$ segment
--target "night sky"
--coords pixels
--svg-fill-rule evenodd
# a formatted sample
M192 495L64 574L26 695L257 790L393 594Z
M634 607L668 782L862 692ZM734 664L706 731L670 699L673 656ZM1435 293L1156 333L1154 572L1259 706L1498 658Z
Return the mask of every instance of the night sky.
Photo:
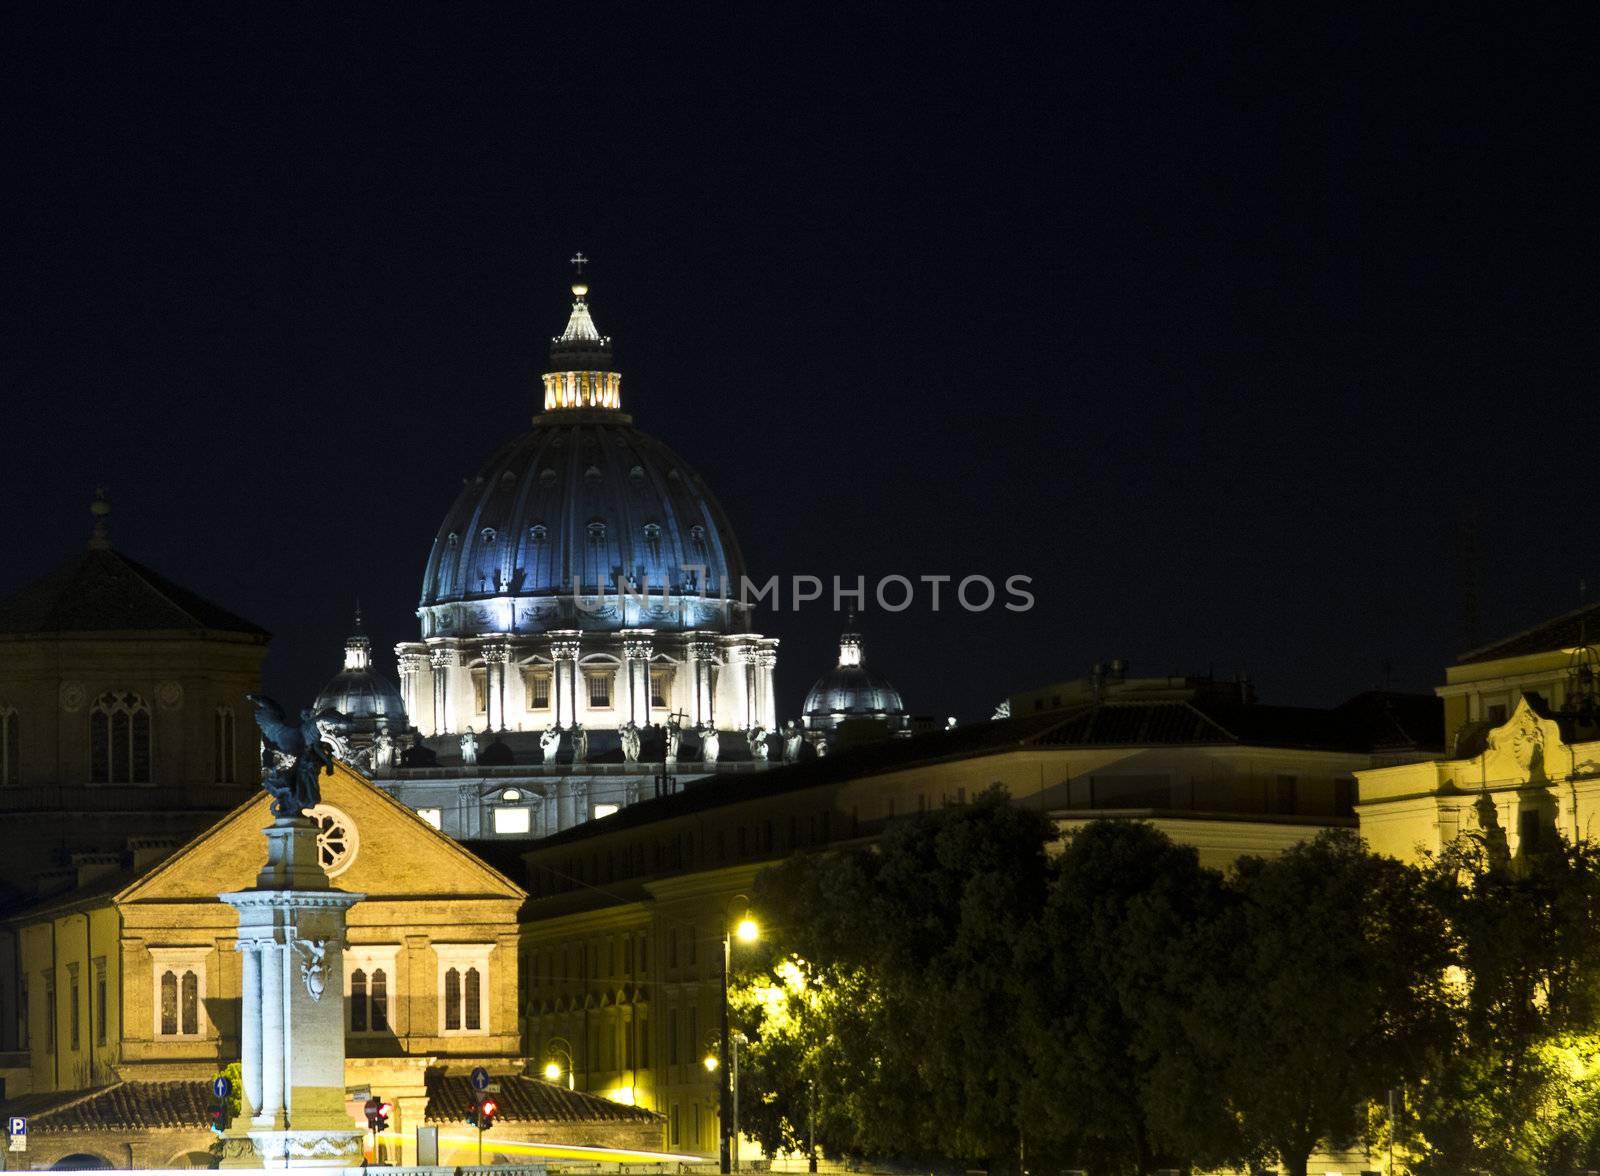
M82 550L94 486L108 487L114 546L274 631L268 690L304 701L335 671L356 596L390 675L393 642L416 637L415 609L430 543L463 478L529 421L549 343L567 319L568 256L590 255L595 319L615 343L625 408L702 473L729 513L753 574L1033 576L1034 611L868 613L867 654L919 712L983 718L1007 692L1083 674L1093 661L1126 656L1136 672L1249 672L1265 700L1325 705L1374 685L1429 689L1456 652L1577 605L1583 576L1600 593L1593 486L1600 282L1595 174L1595 31L1542 6L1374 6L1365 14L1141 4L1077 8L537 5L34 5L1 12L4 148L0 592L44 574ZM781 717L834 658L839 619L816 605L760 620L780 639Z

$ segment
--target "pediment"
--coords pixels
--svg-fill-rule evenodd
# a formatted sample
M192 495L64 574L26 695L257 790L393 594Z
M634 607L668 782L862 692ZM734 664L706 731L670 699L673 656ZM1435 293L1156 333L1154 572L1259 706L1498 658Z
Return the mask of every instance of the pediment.
M524 889L434 828L404 805L343 764L336 764L332 774L320 777L322 804L348 820L344 836L351 843L348 863L331 879L337 889L363 893L371 899L414 898L526 898ZM123 889L116 897L118 904L214 899L219 892L252 888L265 859L266 843L262 830L271 824L270 799L263 790Z
M1556 771L1566 774L1569 756L1557 722L1540 714L1524 696L1504 724L1487 732L1485 749L1480 757L1483 780L1488 783L1513 781L1537 784L1548 780L1547 764L1557 765Z

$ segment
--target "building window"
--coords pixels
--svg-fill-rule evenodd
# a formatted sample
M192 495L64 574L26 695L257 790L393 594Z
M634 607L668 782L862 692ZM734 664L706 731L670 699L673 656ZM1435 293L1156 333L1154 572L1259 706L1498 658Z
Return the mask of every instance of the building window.
M547 672L540 671L527 673L525 679L526 710L546 710L550 709L551 677Z
M14 785L20 783L20 746L19 715L14 707L0 707L0 785Z
M1272 811L1281 814L1293 814L1296 810L1298 784L1296 775L1281 775L1276 776L1275 792Z
M675 1147L680 1145L680 1137L679 1104L673 1102L670 1107L670 1129L671 1145Z
M1505 724L1507 714L1507 706L1503 703L1486 706L1485 717L1488 722L1497 726Z
M78 964L71 963L67 965L69 981L69 1050L76 1053L81 1047L81 990Z
M94 959L95 984L94 997L94 1032L96 1045L104 1047L107 1043L107 966L104 956Z
M315 821L319 828L317 839L321 864L330 878L340 875L352 865L359 851L360 843L359 834L353 820L345 813L330 805L320 804L304 811L304 815Z
M494 944L436 944L434 951L439 960L440 1023L444 1034L481 1034L489 1031L489 1016L485 1001L490 957Z
M388 980L395 972L399 947L391 945L380 946L356 945L346 949L344 960L346 971L345 989L349 1011L348 1023L351 1033L385 1033L389 1031L388 1011L389 1003Z
M97 699L89 714L91 743L91 781L95 783L151 783L151 731L149 706L138 696L131 693L106 692Z
M209 950L204 948L152 948L148 949L154 962L152 972L155 983L155 1034L159 1037L200 1037L204 1032L201 1011L205 994L205 965Z
M475 712L481 716L487 713L487 675L485 669L472 669L471 674Z
M598 819L612 815L619 811L619 807L617 804L605 803L593 805L593 818Z
M674 1008L668 1011L668 1065L678 1065L679 1059L678 1009Z
M609 671L590 672L587 676L589 703L590 708L605 709L612 707L612 686L613 676Z
M493 808L493 826L495 834L504 835L525 835L531 832L531 810L526 807L502 807Z
M442 811L438 808L420 808L416 810L417 816L437 830L442 830Z
M215 780L220 783L235 783L235 737L234 716L231 707L217 707L214 719L214 764Z
M668 704L671 675L669 670L652 670L650 674L650 704L652 708L666 708Z
M46 1029L46 1052L53 1054L56 1050L56 1031L57 1011L54 972L44 972L45 1008L47 1020Z

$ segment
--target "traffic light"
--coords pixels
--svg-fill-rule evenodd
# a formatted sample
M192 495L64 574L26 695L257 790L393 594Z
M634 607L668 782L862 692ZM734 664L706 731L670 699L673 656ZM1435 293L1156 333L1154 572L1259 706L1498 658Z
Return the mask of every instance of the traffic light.
M219 1105L214 1105L209 1112L210 1128L212 1132L220 1136L226 1131L227 1110Z
M369 1129L376 1133L387 1129L390 1115L392 1111L392 1104L381 1100L374 1096L367 1099L364 1108Z
M493 1098L484 1096L477 1105L476 1112L477 1126L480 1131L486 1131L492 1128L494 1117L497 1112L497 1104Z

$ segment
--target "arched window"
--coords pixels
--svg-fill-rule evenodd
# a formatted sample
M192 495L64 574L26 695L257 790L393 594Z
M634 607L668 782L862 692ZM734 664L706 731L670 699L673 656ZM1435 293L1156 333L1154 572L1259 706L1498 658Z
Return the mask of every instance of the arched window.
M461 1029L461 976L459 970L453 967L445 972L445 1029L448 1031Z
M375 1032L386 1031L388 1027L387 1012L387 985L385 972L382 968L372 971L370 987L370 1027Z
M217 708L214 724L215 780L219 783L235 783L235 729L233 712L231 707L224 706Z
M361 969L356 969L351 973L350 982L351 993L350 1000L350 1029L354 1032L366 1032L368 1025L368 1007L367 1000L368 994L366 973Z
M464 998L465 1028L469 1030L477 1030L481 1028L480 1016L481 1000L481 977L477 968L468 967L465 974L465 994Z
M181 979L181 1021L182 1033L186 1036L194 1036L199 1034L199 1014L198 979L195 972L186 970Z
M161 1032L163 1036L174 1036L178 1034L178 981L176 973L172 971L166 971L161 975L160 984Z
M19 715L14 707L0 706L0 785L14 785L20 783Z
M107 692L99 697L90 711L91 781L95 783L151 783L151 723L149 706L138 695L127 692Z

